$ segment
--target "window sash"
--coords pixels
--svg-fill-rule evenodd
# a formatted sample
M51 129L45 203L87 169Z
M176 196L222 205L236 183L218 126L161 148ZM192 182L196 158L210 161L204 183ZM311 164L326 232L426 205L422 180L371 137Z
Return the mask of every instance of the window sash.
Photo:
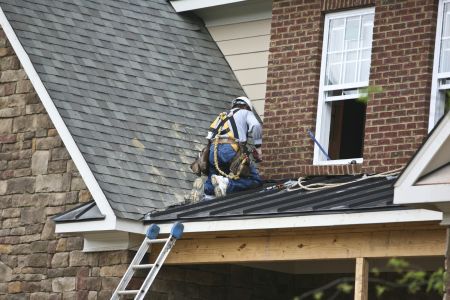
M373 22L374 14L373 10L356 11L356 10L339 14L327 15L325 23L327 35L324 39L325 45L324 45L326 56L321 58L325 60L325 73L323 77L324 87L346 84L356 83L360 81L368 81L370 69L370 60L373 30ZM347 26L351 22L357 21L357 30L352 32L356 24Z
M375 13L375 8L371 7L340 12L330 13L325 16L324 33L323 38L322 59L320 77L318 107L316 123L316 138L325 149L329 149L329 140L331 120L331 105L332 101L345 101L364 96L363 92L347 95L343 94L334 96L332 95L326 95L334 91L366 88L369 84L370 69L372 45L373 33L373 21ZM370 36L362 41L358 38L362 31L361 22L360 24L358 36L357 61L360 62L365 59L369 67L365 80L360 80L357 77L353 82L333 84L326 84L326 73L327 69L328 55L339 54L344 55L338 47L329 47L330 35L330 22L335 19L353 17L362 18L367 15L372 15L371 20ZM348 164L352 162L362 163L362 158L344 159L329 160L322 154L317 145L315 145L313 163L315 165L342 164ZM367 51L365 57L362 56L363 51ZM367 28L363 28L365 29L367 33Z
M430 132L444 113L445 105L445 94L442 92L450 88L450 84L443 84L442 80L450 78L450 44L448 44L448 51L444 57L442 52L443 46L442 41L450 41L450 28L444 29L445 23L450 24L450 0L440 0L439 3L437 21L435 42L435 46L432 82L430 107L428 132ZM447 59L447 65L448 69L443 69L443 59ZM444 10L447 9L447 12Z

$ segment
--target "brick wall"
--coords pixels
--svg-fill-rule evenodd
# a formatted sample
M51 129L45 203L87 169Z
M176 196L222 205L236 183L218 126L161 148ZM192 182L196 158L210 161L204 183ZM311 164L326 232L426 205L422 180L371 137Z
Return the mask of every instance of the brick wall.
M419 146L427 133L428 108L431 89L432 65L437 7L437 1L425 1L367 0L324 0L320 1L274 0L266 97L263 145L264 159L261 170L267 178L286 178L307 175L330 174L344 174L381 172L403 166ZM323 33L323 19L326 12L374 5L376 6L375 15L370 85L383 87L383 92L374 95L369 100L367 110L363 165L312 166L314 145L307 134L307 130L315 131Z

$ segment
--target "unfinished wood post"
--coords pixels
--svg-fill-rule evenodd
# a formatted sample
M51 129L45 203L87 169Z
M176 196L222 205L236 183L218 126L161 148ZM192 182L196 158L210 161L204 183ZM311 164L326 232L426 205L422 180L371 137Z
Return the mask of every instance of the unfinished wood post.
M369 267L367 258L359 257L357 258L356 258L355 281L355 295L354 299L357 300L368 300L368 287Z
M446 276L444 278L444 291L443 300L450 300L450 278L449 274L450 270L450 227L447 227L446 231L445 260L445 272Z

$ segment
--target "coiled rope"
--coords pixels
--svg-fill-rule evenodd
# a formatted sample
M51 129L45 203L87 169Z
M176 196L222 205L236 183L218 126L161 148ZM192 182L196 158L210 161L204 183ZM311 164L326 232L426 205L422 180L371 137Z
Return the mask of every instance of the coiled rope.
M399 168L394 170L372 175L364 175L360 178L351 181L340 183L312 183L307 185L303 184L305 179L304 177L300 177L294 185L286 189L288 191L292 191L302 189L308 191L314 191L326 189L346 185L352 183L374 178L386 177L398 175L403 168Z

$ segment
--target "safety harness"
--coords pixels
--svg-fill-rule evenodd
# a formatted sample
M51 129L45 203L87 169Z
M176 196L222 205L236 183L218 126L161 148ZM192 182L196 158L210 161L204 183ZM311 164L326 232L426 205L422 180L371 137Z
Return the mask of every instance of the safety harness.
M228 114L226 112L222 112L215 121L209 129L212 133L212 137L214 146L214 165L219 174L230 179L235 180L239 179L243 171L245 166L248 162L249 158L245 151L240 151L242 147L246 147L239 144L239 135L235 121L233 116L239 109L230 111ZM232 167L230 165L230 173L226 174L223 170L220 169L218 161L218 147L220 136L226 134L230 137L228 138L234 140L232 146L237 145L237 147L232 147L236 152L237 158L238 160L233 159ZM230 132L230 128L228 127L224 129L223 128L227 123L228 120L232 128L232 133ZM236 161L238 165L234 165Z

